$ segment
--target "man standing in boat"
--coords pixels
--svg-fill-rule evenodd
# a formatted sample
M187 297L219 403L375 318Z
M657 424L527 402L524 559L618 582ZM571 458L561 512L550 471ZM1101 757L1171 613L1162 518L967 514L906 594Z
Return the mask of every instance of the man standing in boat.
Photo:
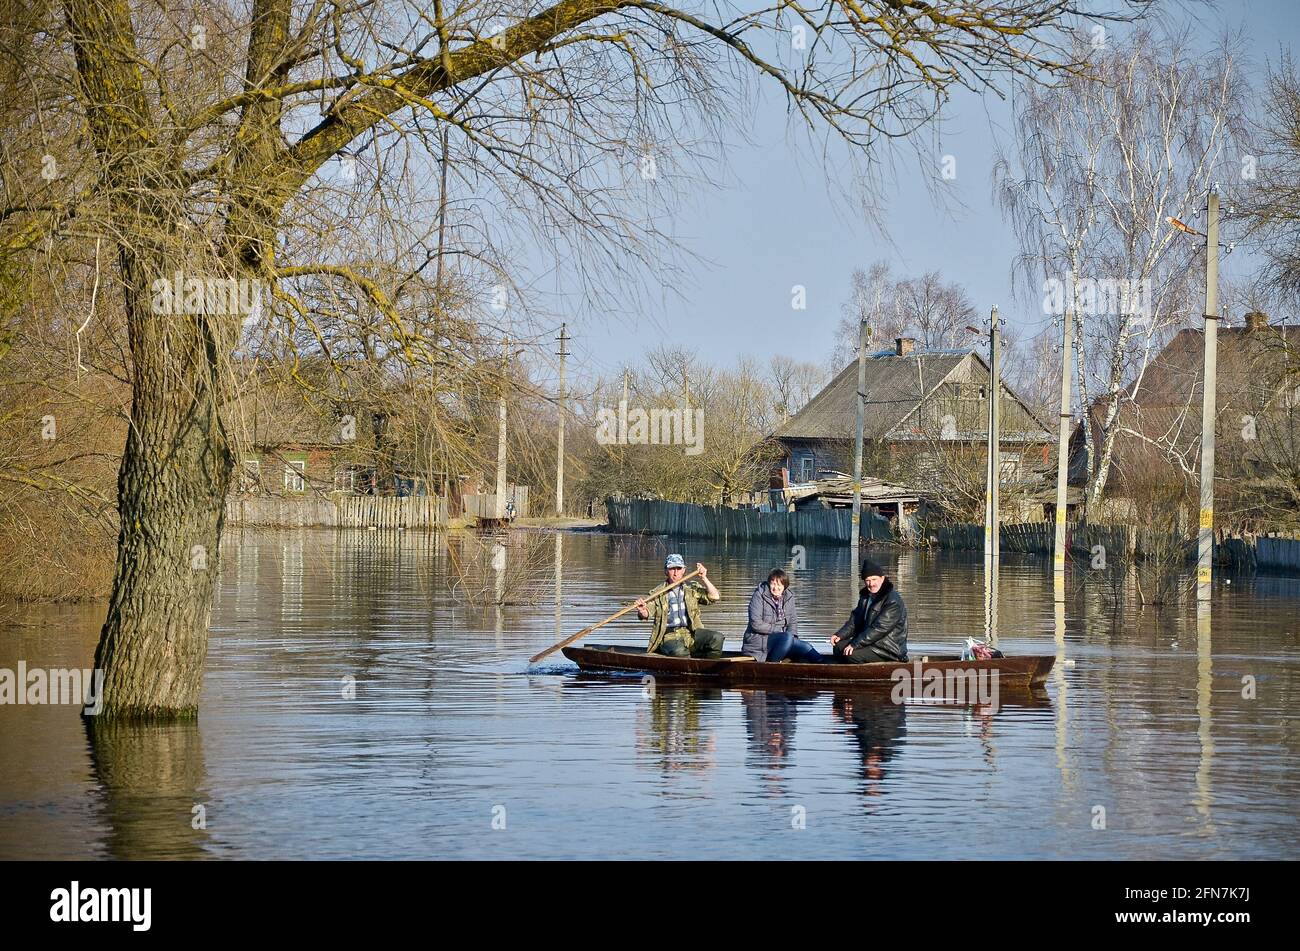
M636 602L637 615L643 620L652 620L654 627L646 652L675 657L721 657L725 636L718 631L700 628L699 610L702 605L719 602L722 596L707 575L707 569L697 562L698 578L647 601L643 597ZM679 582L685 576L685 563L681 554L670 554L665 561L665 574L668 584Z
M838 661L852 663L907 661L907 610L901 597L888 578L883 567L868 559L861 564L861 575L864 585L860 592L859 602L847 621L831 638L834 654Z

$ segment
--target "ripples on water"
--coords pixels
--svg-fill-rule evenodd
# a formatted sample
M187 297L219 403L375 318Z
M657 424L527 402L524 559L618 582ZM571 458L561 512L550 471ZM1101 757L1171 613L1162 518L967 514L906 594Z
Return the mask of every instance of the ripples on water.
M570 857L1283 858L1295 855L1300 777L1296 723L1300 580L1240 579L1221 589L1207 632L1199 635L1193 606L1114 615L1100 594L1075 578L1062 629L1054 615L1049 562L1005 559L1001 605L1002 649L1061 656L1045 698L1005 695L995 716L970 706L892 705L877 694L719 689L659 683L650 691L639 676L586 676L557 654L530 669L525 658L656 585L667 541L593 534L515 533L501 587L533 602L474 608L450 596L447 580L459 564L475 597L496 590L497 574L471 538L306 531L234 535L226 540L199 723L102 731L92 746L72 707L0 707L0 857L186 857L307 858ZM950 648L983 629L980 558L907 552L885 555L910 608L913 645ZM88 666L103 608L42 606L10 609L0 617L0 666ZM683 543L687 561L704 560L725 597L706 619L737 646L750 590L788 551ZM823 642L855 601L847 551L810 549L798 583L804 634ZM593 635L595 642L644 644L646 626L624 619ZM1241 697L1245 676L1256 678L1257 698ZM196 804L205 809L206 829L193 829ZM555 558L563 563L557 614Z

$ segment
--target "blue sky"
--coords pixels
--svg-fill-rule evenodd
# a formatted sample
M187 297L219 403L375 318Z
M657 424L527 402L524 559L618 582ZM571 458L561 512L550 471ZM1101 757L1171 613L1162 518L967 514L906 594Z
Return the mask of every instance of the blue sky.
M854 270L882 257L890 261L896 273L911 275L934 269L965 286L980 312L997 303L1004 318L1028 336L1049 320L1036 308L1012 299L1010 265L1017 248L1013 234L992 202L990 177L994 136L1008 134L1010 103L968 95L954 99L929 169L903 150L887 193L886 238L856 218L851 209L837 199L835 182L828 186L823 165L805 149L791 144L782 99L768 91L758 105L747 143L733 143L722 188L700 188L672 222L679 238L704 261L692 266L693 285L636 314L601 321L583 320L571 325L576 359L586 373L611 375L635 362L661 332L700 349L716 362L727 363L732 355L749 354L764 360L776 352L820 362L827 358ZM1187 6L1208 37L1222 26L1243 28L1253 77L1300 37L1299 0L1238 0ZM927 189L924 175L938 177L944 153L956 158L956 179L943 184L965 208L938 204ZM1239 254L1224 260L1223 278L1248 270L1249 259ZM791 310L791 286L798 284L807 288L807 310ZM1166 14L1178 21L1189 15L1172 6Z

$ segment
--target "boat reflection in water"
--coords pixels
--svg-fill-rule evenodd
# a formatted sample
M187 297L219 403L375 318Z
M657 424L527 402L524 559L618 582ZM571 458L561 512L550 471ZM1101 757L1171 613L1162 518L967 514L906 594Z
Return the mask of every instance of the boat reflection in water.
M744 716L747 767L756 773L767 795L785 795L787 774L797 754L796 729L801 720L812 737L834 734L850 736L865 796L881 796L890 766L907 744L909 709L916 707L956 714L951 732L978 740L988 766L996 768L995 721L1007 711L1051 710L1052 704L1046 691L1003 687L994 704L981 704L978 699L912 699L897 703L888 689L838 686L794 685L781 689L708 687L695 682L645 678L639 684L644 701L636 716L636 750L640 761L648 760L664 771L708 771L717 765L717 741L713 732L732 697L738 696ZM628 683L629 677L583 671L568 680L575 684Z
M996 766L993 742L995 721L1004 711L1049 710L1052 704L1045 690L1002 689L996 705L980 703L976 700L918 699L896 702L888 689L835 687L827 689L739 689L745 713L750 765L779 792L780 769L788 766L795 747L796 720L801 714L805 724L816 729L828 705L832 722L838 727L849 727L846 732L852 739L865 795L876 796L882 794L889 765L907 745L909 708L924 707L958 714L965 723L955 725L956 731L980 740L987 764Z

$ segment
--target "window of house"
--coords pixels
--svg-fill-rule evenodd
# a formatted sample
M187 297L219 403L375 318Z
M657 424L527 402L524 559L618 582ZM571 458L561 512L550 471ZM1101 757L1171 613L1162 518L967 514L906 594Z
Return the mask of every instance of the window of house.
M349 465L338 466L335 473L334 488L337 490L355 492L357 485L357 467Z
M303 492L305 488L305 461L291 461L284 468L284 487L287 492Z
M806 482L812 481L814 474L814 458L810 455L805 455L800 458L799 465L799 481Z
M1004 483L1018 482L1021 477L1021 458L1018 452L1002 451L999 456L1000 466L1000 481Z

